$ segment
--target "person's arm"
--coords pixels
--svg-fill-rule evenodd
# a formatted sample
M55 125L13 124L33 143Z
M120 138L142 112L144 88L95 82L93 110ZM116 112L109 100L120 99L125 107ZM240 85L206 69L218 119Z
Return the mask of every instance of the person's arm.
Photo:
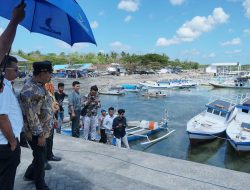
M74 117L75 117L75 113L73 103L73 93L71 93L68 98L69 102L68 106L69 104L69 113L71 113L71 116Z
M0 92L0 130L11 146L11 150L14 151L16 147L17 142L16 141L15 136L12 129L11 124L8 117L9 113L9 105L11 101L9 93L11 93L6 89L5 88L1 94Z
M112 128L113 130L119 127L118 124L116 117L113 121Z
M16 149L17 143L16 139L11 127L11 124L7 115L0 115L0 130L8 141L11 146L11 150L14 151Z
M106 116L103 120L103 126L105 129L109 129L110 130L108 126L108 116Z
M0 37L0 61L1 63L5 55L10 49L15 37L16 32L18 24L24 19L25 15L25 11L26 3L18 5L13 11L13 15L12 18L7 27Z

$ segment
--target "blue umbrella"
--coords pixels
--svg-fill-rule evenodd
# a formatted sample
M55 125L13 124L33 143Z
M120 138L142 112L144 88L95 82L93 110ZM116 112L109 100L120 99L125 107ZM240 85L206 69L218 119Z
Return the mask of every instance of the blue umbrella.
M25 2L27 6L25 10L26 16L24 20L20 24L29 30L29 31L39 33L59 39L71 45L71 47L74 43L85 42L96 44L96 42L86 16L81 8L78 3L74 0L26 0ZM12 11L20 2L20 0L0 0L0 16L8 19L12 19Z

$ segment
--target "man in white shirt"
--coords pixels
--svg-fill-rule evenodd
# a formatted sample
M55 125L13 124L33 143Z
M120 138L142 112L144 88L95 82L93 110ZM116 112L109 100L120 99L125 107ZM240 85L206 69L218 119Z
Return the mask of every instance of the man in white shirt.
M15 57L6 55L6 66L4 84L4 88L2 93L0 93L0 178L1 190L12 190L14 186L15 175L16 173L16 169L20 162L20 155L21 151L18 139L19 136L23 127L23 119L21 109L13 89L11 82L17 78L18 71L17 60ZM3 61L0 66L0 69L3 69Z
M103 128L105 128L105 130L107 137L107 142L108 144L112 144L113 138L113 131L112 129L113 121L116 116L114 114L114 109L115 108L111 107L108 109L108 113L110 113L104 118L103 123Z

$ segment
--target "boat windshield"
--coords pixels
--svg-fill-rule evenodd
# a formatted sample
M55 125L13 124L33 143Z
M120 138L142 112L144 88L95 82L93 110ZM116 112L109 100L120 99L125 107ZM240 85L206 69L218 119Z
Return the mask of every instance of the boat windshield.
M221 117L226 117L227 113L225 112L221 112L221 116L220 114Z
M211 108L207 108L207 112L212 113L213 111L213 109Z
M218 115L220 115L220 111L216 110L214 110L213 114Z

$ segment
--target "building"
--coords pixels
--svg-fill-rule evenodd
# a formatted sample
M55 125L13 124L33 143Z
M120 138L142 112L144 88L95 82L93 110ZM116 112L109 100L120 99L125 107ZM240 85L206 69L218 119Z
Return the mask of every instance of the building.
M206 69L206 73L213 73L215 75L229 75L238 74L241 70L241 64L240 66L239 62L235 62L233 63L214 63L207 67Z

